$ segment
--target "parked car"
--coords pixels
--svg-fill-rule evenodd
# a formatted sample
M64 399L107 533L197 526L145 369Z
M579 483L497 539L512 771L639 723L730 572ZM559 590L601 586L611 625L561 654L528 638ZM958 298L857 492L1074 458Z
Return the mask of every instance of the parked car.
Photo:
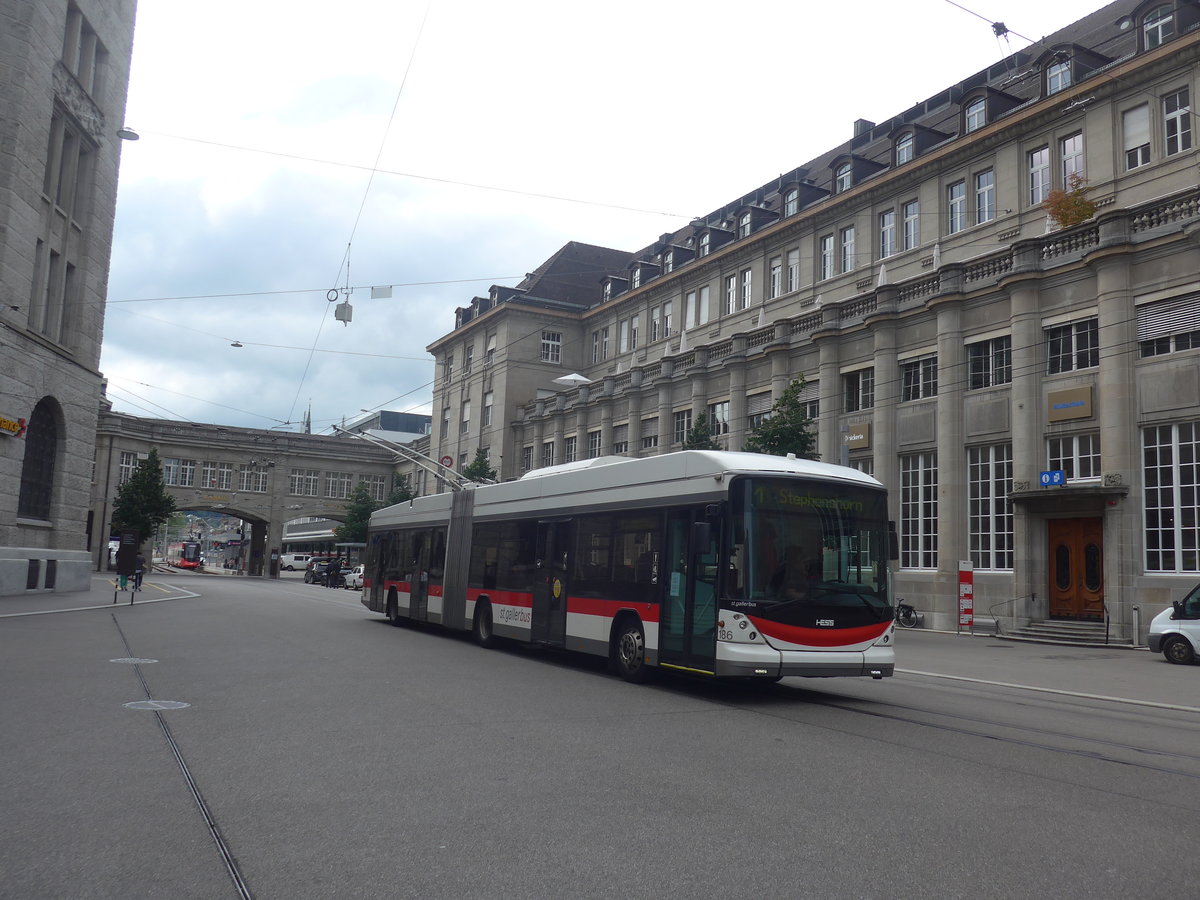
M1200 654L1200 585L1197 585L1184 599L1174 602L1171 607L1160 612L1151 622L1149 632L1149 649L1153 652L1162 652L1168 662L1185 665L1193 663Z
M304 582L308 584L317 583L323 584L325 580L325 571L331 559L314 557L309 560L306 566L304 578Z
M345 574L344 581L344 585L347 589L360 590L363 586L363 580L365 565L359 564Z

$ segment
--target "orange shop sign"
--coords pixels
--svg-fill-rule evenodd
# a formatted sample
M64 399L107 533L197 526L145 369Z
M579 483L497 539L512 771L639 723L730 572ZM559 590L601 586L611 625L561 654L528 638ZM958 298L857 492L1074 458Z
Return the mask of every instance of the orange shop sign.
M11 419L0 415L0 433L17 437L23 437L26 432L26 418Z

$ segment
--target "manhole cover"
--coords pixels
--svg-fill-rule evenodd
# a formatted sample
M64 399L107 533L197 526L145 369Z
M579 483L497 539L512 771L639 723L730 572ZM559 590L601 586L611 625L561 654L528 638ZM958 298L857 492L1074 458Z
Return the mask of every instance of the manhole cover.
M118 658L108 660L113 663L132 664L148 664L158 662L158 659L146 658Z
M187 708L191 705L182 701L159 700L143 700L130 702L123 704L125 708L141 710L166 710Z

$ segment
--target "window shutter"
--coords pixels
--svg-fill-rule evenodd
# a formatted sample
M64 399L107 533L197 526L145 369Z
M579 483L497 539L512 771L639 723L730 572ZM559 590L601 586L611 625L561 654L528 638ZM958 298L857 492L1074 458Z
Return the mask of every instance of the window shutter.
M1168 336L1176 333L1200 330L1200 293L1137 307L1137 340L1140 342Z

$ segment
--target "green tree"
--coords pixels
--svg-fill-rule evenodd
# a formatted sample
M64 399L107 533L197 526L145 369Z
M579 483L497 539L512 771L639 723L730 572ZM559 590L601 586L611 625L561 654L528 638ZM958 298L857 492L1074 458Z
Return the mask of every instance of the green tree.
M152 449L147 457L139 463L128 480L119 487L113 508L112 525L117 532L134 532L140 545L149 538L160 524L167 521L175 509L175 500L165 491L160 460L156 450Z
M481 446L476 452L474 459L470 465L463 469L462 476L473 482L482 483L496 482L498 476L496 470L492 467L484 450Z
M416 497L408 475L394 474L392 489L384 503L385 507L408 501Z
M380 507L380 504L372 499L364 482L359 482L349 496L344 522L333 529L335 541L344 543L349 542L362 543L366 542L370 514Z
M682 444L682 450L720 450L721 446L714 437L707 414L702 413L695 419Z
M753 430L744 446L745 451L783 456L793 452L800 459L819 459L815 444L815 437L811 430L811 419L807 416L800 395L806 383L802 377L791 383L772 407L768 417Z

